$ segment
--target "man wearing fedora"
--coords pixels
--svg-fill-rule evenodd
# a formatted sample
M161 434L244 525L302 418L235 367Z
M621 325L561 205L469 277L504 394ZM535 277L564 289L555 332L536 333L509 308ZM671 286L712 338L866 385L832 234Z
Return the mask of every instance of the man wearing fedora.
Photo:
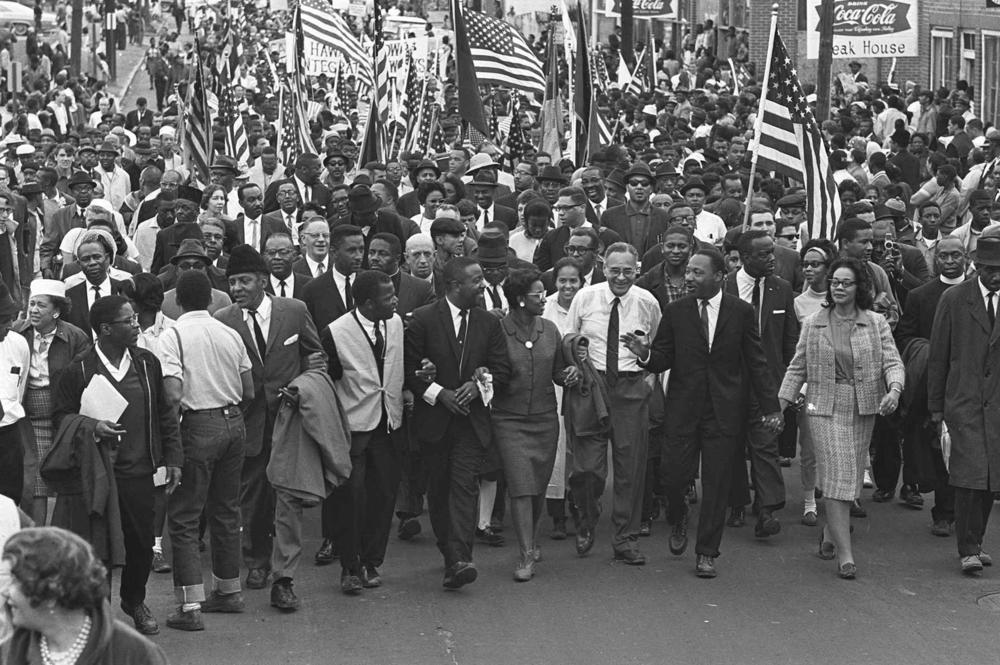
M61 272L62 257L59 248L65 234L72 228L85 228L86 210L94 197L94 190L98 184L83 172L75 172L68 182L68 186L75 200L73 204L62 207L53 214L49 224L44 231L44 236L39 248L40 269L45 278L57 278Z
M490 170L478 169L472 177L468 185L472 196L477 205L476 230L481 233L487 225L496 222L500 222L506 225L509 231L513 229L518 225L517 212L513 209L498 205L493 201L498 187L496 177Z
M411 218L415 215L420 213L420 205L416 189L423 182L438 180L441 176L441 170L433 160L422 160L411 170L410 177L414 190L401 195L396 203L396 211L405 218Z
M505 197L510 195L515 184L513 176L500 170L500 166L490 155L484 152L478 152L470 159L468 167L461 179L466 185L470 185L477 174L484 173L491 174L496 184L495 198Z
M621 239L634 247L641 257L650 249L659 243L668 226L669 218L663 209L651 206L650 199L653 189L654 177L648 166L642 162L636 162L628 171L625 178L628 189L629 199L622 205L606 211L601 217L601 225L618 234Z
M538 184L538 190L549 205L554 206L558 198L560 189L567 186L569 182L565 175L558 166L548 165L541 169L537 178Z
M272 296L265 293L270 271L258 251L246 244L233 248L226 271L235 303L215 313L215 318L237 331L243 340L251 360L254 389L254 399L245 410L247 427L246 454L242 472L241 507L244 561L249 571L245 586L250 589L264 589L267 584L271 559L274 528L274 492L265 475L271 452L271 436L279 404L279 390L308 369L325 369L326 363L316 328L304 304L297 300Z
M999 333L996 320L1000 288L1000 237L983 237L979 241L975 258L977 277L947 289L940 298L932 329L928 363L928 406L933 422L947 424L951 440L949 479L954 491L955 530L962 571L967 574L977 573L993 561L983 550L983 540L993 503L992 490L1000 486L1000 441L995 434L1000 428L1000 412L994 403L1000 389L1000 348L995 343Z
M111 235L100 231L89 231L84 234L76 252L77 260L81 267L85 279L67 289L66 296L71 304L70 310L63 319L85 331L91 331L89 311L98 298L119 294L122 282L110 277L109 272L114 251Z
M208 273L212 262L205 249L202 241L195 239L186 239L181 242L177 252L171 259L171 265L175 283L181 274L192 270L205 273L211 279L212 275ZM176 289L172 288L164 292L164 298L160 308L164 315L175 320L184 313L177 299ZM210 301L206 309L210 315L217 311L233 303L228 294L228 283L225 291L213 286Z
M193 202L183 199L179 199L174 202L174 223L157 231L153 255L150 266L150 272L157 275L165 266L169 264L184 240L193 239L203 242L203 235L201 227L197 222L198 206Z
M100 182L103 192L103 198L111 202L113 209L119 210L131 190L131 178L124 168L118 165L119 147L110 141L105 141L98 150L98 165L94 170L95 176Z

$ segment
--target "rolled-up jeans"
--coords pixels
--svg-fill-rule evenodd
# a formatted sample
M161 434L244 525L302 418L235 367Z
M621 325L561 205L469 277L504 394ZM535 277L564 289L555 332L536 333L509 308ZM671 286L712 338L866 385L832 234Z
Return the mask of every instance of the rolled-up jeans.
M185 412L181 424L181 435L185 457L181 482L168 501L168 528L173 548L173 571L175 594L180 604L205 601L199 545L199 518L204 510L209 528L214 586L221 593L240 592L240 488L246 433L243 417L237 407Z

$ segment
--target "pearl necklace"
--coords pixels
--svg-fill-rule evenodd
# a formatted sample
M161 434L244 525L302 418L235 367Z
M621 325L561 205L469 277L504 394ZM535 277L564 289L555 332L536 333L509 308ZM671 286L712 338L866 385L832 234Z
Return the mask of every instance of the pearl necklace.
M55 657L49 649L47 638L43 636L40 641L40 649L44 665L73 665L78 660L84 649L88 640L92 625L92 620L88 614L85 619L81 629L69 650Z

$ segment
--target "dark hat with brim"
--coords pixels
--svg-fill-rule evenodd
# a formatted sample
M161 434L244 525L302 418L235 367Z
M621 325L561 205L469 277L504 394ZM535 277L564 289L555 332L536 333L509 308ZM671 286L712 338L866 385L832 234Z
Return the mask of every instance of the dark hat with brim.
M228 170L237 175L240 171L237 161L233 158L227 155L217 155L210 166L210 170Z
M1000 237L981 237L978 242L975 252L974 261L977 266L1000 267Z
M203 243L195 239L188 238L182 241L177 252L169 261L176 266L182 260L188 258L195 258L203 260L207 266L211 261L204 248Z
M227 278L235 275L253 273L268 273L267 267L261 255L255 248L248 244L244 244L236 246L232 249L226 269L226 274Z
M537 182L548 181L553 181L565 185L569 182L568 181L565 175L559 167L554 165L549 165L542 168L536 178Z
M93 188L96 188L97 184L88 174L82 171L76 171L67 182L67 187L71 189L75 186L84 185L88 185Z
M35 182L30 182L21 186L20 190L21 196L27 196L39 194L43 193L43 189L39 183Z
M458 235L465 231L466 227L460 220L449 217L443 217L434 220L431 225L430 234L432 237L442 235Z
M653 174L646 162L638 161L632 165L625 175L625 179L626 183L631 177L641 177L646 178L649 182L653 182L654 179Z
M478 240L478 245L475 256L480 263L505 263L508 261L507 240L502 231L494 228L488 228L483 230Z
M377 210L381 204L380 200L372 192L369 186L364 184L360 184L351 188L349 192L349 203L351 211L355 213L368 213Z
M708 188L702 179L698 177L690 177L680 189L681 195L685 194L692 189L699 189L707 194Z

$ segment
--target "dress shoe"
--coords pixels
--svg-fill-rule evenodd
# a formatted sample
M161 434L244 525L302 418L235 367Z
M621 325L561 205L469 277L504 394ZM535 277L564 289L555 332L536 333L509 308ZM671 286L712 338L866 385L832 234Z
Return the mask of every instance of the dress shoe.
M167 560L162 552L154 550L152 563L151 566L151 570L156 573L168 573L172 571L171 565Z
M529 581L533 578L535 561L532 552L528 552L519 562L513 574L514 580L518 582L525 582Z
M346 573L341 575L341 591L347 595L359 595L363 589L363 583L360 576L352 574Z
M496 533L503 533L504 527L502 521L494 518L490 522L490 528Z
M931 532L934 536L941 537L950 537L952 534L952 523L947 520L941 519L943 520L936 520L932 523Z
M755 527L755 537L760 538L766 538L780 533L781 529L781 525L778 519L774 517L770 510L762 509L759 514Z
M550 538L553 540L565 540L567 537L567 532L566 528L567 522L566 518L559 518L554 520L553 528L550 534Z
M687 528L688 526L688 516L686 512L672 528L668 541L669 552L674 555L680 555L684 553L688 544Z
M638 535L642 537L647 537L651 536L651 521L642 521L639 528Z
M990 555L982 551L980 551L978 556L983 566L987 567L992 566L993 563Z
M903 504L911 508L918 510L922 509L924 504L924 500L917 488L907 485L903 485L900 490L899 498Z
M692 481L689 486L686 495L686 500L688 504L693 505L697 504L699 499L696 484Z
M983 564L980 557L977 555L973 555L969 556L961 557L961 568L963 573L970 574L981 572L983 568Z
M201 631L205 630L202 614L200 610L183 611L179 606L176 611L167 617L166 625L171 628L186 631Z
M444 587L450 589L457 589L463 586L474 582L479 575L474 563L460 561L450 567L446 573L443 584Z
M840 565L838 568L838 577L847 580L852 580L856 579L857 573L857 568L855 562L848 562Z
M742 527L746 525L745 516L745 510L742 506L738 508L732 508L729 516L726 521L726 525L730 527Z
M293 590L293 586L291 578L282 578L272 583L270 602L271 606L286 612L296 611L300 607L300 602Z
M581 526L578 531L576 537L576 551L579 556L584 556L590 551L594 543L594 533L593 529L587 527Z
M363 567L361 577L364 588L376 588L381 586L382 582L379 572L375 566L371 565L367 565Z
M614 560L623 562L628 565L637 566L645 565L646 561L646 557L636 548L631 548L625 550L615 551L614 556Z
M696 568L696 575L701 578L715 578L717 575L717 571L714 565L714 559L706 555L697 555Z
M215 589L205 601L201 602L201 611L204 613L242 613L245 608L245 601L242 593L238 592L227 594L221 594Z
M267 585L269 571L263 568L251 568L248 573L245 584L246 588L255 590L264 589Z
M123 601L120 608L132 619L137 631L144 635L155 635L159 633L159 629L158 624L147 606L143 603L133 606L128 605Z
M321 544L321 546L315 555L314 559L315 565L322 566L331 564L338 556L334 549L333 541L330 539L324 539Z
M476 529L476 539L481 543L493 547L500 547L504 545L504 537L495 531L492 526L488 526L483 529Z
M859 500L855 500L851 505L850 510L850 516L856 518L867 518L868 516L867 512L861 504Z
M405 541L410 540L420 533L422 529L420 522L417 518L401 518L398 526L397 535L398 539Z
M800 522L804 525L812 527L817 526L818 522L818 517L815 511L810 510L805 512Z
M779 457L779 465L786 468L791 467L792 459L788 457Z
M892 500L895 494L894 490L887 490L877 489L873 492L872 497L873 501L880 503L888 502Z

